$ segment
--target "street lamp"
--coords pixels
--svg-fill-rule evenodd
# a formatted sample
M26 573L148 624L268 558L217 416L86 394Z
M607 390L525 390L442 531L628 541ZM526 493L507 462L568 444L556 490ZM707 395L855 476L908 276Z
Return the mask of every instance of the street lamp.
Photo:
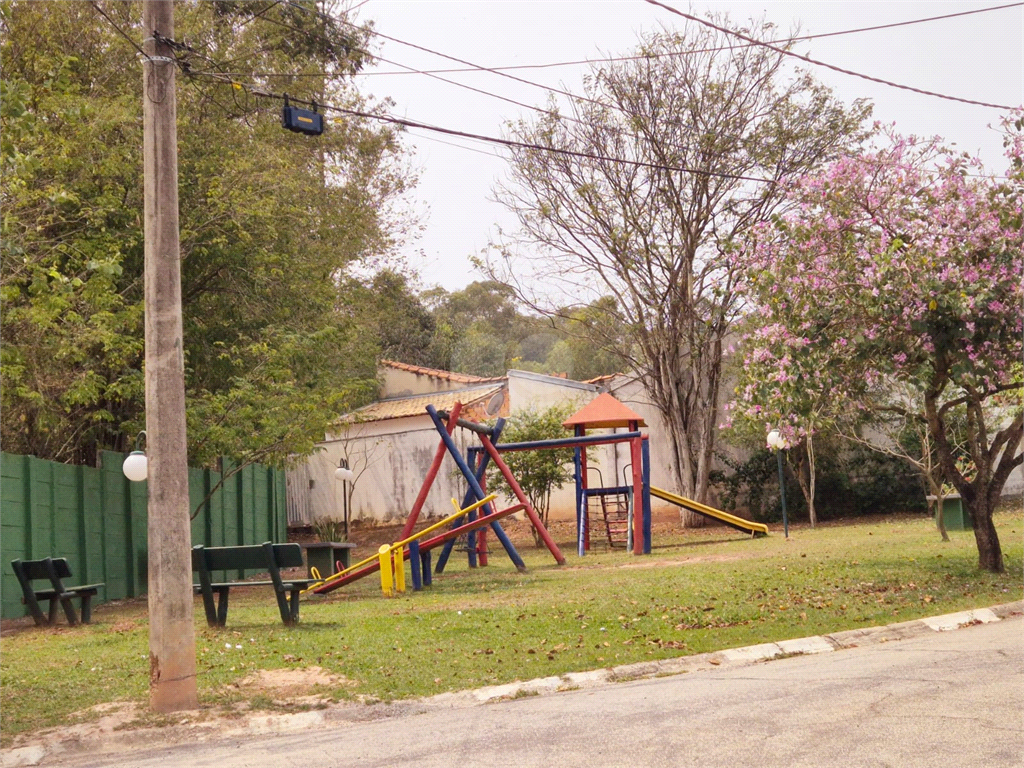
M140 443L146 435L146 431L140 431L135 442L135 448L125 459L122 466L123 472L127 479L134 482L140 482L146 480L148 475L148 459L145 452L139 448Z
M354 479L354 472L348 467L346 458L341 458L339 462L339 466L335 471L335 478L342 482L343 514L343 519L345 535L345 540L349 541L349 520L348 497L348 483Z
M778 429L772 429L767 436L767 441L768 447L776 451L783 518L784 528L784 537L788 540L788 519L784 483L782 451L788 448L788 442L781 434Z

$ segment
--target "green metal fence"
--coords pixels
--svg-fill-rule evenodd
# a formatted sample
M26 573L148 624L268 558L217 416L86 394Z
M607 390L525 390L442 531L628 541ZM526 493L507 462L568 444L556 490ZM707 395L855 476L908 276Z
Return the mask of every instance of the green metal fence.
M48 556L68 558L75 583L106 583L97 596L97 603L136 596L147 592L147 483L130 483L121 472L122 454L103 451L99 468L61 464L27 456L0 453L0 617L9 618L25 615L21 591L10 565L11 559L36 559ZM286 541L287 535L285 479L283 471L250 464L228 478L220 488L210 494L221 478L221 472L190 468L189 483L192 512L202 503L202 509L192 522L192 543L214 546ZM217 576L238 579L253 573L241 571ZM228 474L234 466L225 458L221 468Z

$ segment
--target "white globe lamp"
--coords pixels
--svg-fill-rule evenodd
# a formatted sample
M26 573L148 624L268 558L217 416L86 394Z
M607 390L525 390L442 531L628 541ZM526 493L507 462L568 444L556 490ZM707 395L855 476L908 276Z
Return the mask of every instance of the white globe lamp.
M124 475L131 481L136 482L140 482L147 479L148 471L148 460L146 454L142 451L135 450L131 452L125 460L122 467Z
M140 482L146 480L148 475L148 459L144 451L140 449L140 444L146 435L145 431L141 431L138 435L135 442L135 449L125 459L122 466L123 472L127 479L133 482Z
M346 467L340 467L335 470L335 479L342 481L352 481L354 477L354 472L350 469Z

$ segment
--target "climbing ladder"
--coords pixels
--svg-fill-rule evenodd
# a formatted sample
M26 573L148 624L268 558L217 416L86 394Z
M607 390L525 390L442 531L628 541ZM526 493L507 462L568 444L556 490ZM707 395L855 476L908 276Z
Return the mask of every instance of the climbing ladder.
M594 489L587 492L588 528L592 531L596 530L591 526L596 522L602 524L606 534L607 546L611 548L623 548L627 546L629 529L631 504L630 499L631 494L614 489Z
M609 548L628 548L632 505L632 489L626 485L615 487L603 487L603 479L598 468L590 466L589 470L598 474L600 487L584 489L585 505L587 515L586 530L592 533L596 530L592 525L596 524L602 526L605 532L605 539ZM597 538L591 538L591 544L597 544Z

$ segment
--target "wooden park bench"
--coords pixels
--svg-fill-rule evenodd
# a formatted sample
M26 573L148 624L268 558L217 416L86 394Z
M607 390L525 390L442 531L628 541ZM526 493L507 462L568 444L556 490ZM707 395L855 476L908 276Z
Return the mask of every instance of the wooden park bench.
M64 587L61 580L71 577L71 571L66 558L47 558L25 561L18 559L12 561L12 568L23 590L23 600L38 626L51 625L56 622L58 606L62 606L69 625L78 625L78 618L72 600L77 597L81 600L81 623L89 623L91 619L91 599L105 583ZM47 580L49 588L35 589L31 583L36 580ZM44 615L38 603L42 600L49 600L48 617Z
M298 543L278 544L266 542L260 545L212 547L194 546L192 552L192 570L198 574L199 583L194 585L194 593L202 595L208 624L212 626L225 626L229 592L232 587L272 586L275 592L282 621L287 625L293 625L298 621L300 592L316 580L310 579L282 579L281 568L303 567L302 549ZM213 582L212 571L256 569L269 573L270 581L247 581ZM214 592L218 595L217 606L214 605Z

